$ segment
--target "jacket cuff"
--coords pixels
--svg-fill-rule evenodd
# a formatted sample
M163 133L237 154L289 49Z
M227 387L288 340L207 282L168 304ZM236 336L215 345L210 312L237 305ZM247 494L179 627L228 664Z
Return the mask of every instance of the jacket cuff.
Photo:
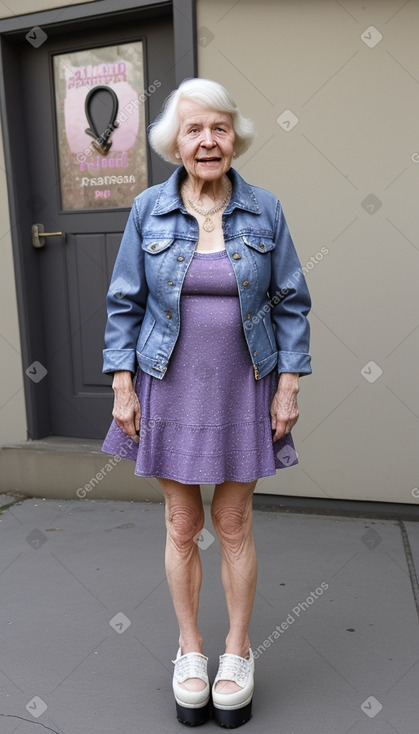
M278 373L287 372L299 373L300 376L310 374L312 372L310 363L312 359L308 353L280 351L278 354Z
M134 349L103 349L103 367L102 372L107 373L123 370L130 371L135 374L136 368L136 353Z

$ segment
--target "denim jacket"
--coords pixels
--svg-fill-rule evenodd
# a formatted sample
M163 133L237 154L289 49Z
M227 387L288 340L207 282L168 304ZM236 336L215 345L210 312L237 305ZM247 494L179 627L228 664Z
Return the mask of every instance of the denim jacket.
M199 234L198 222L185 208L179 193L180 184L187 171L181 165L165 183L150 187L135 198L121 242L106 300L108 315L106 327L103 372L128 370L134 373L139 365L143 371L160 379L164 377L181 328L180 303L183 282L194 253ZM226 251L236 277L243 329L255 378L260 379L276 368L278 373L293 372L303 375L311 373L309 349L309 324L307 318L311 303L303 272L290 235L280 202L273 194L261 188L247 184L234 168L230 168L227 174L232 184L231 198L222 215L222 222Z

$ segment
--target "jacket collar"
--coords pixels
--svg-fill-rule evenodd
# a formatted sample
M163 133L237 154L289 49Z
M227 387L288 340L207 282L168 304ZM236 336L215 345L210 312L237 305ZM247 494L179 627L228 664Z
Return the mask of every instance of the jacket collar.
M158 194L155 204L151 213L154 215L162 215L174 210L179 209L186 214L186 211L179 192L181 182L186 177L186 170L184 166L180 166L160 188ZM224 213L229 213L236 208L242 209L256 214L260 214L261 210L254 194L253 189L237 172L235 169L231 168L226 172L232 184L232 195Z

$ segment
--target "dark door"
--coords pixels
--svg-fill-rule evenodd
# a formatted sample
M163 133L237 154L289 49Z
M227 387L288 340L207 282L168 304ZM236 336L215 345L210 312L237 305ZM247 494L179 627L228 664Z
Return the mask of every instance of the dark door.
M42 36L36 29L21 47L21 76L23 88L23 123L27 160L27 173L31 194L28 200L33 224L40 224L46 233L63 232L62 236L39 237L40 248L34 248L29 228L23 246L34 264L33 272L39 286L31 296L42 317L43 357L29 365L25 375L34 383L44 381L47 388L50 433L55 435L92 438L103 438L111 418L112 401L111 378L101 372L106 293L119 243L134 196L147 186L165 179L172 171L145 150L143 128L155 117L168 93L175 87L173 52L173 28L171 14L160 13L155 17L139 16L136 23L120 21L63 34ZM107 138L114 146L107 153L102 133L111 123L112 97L98 89L89 108L96 124L99 141L84 131L89 127L89 119L71 106L98 86L114 88L122 120ZM128 57L130 62L129 79L124 61ZM135 93L130 99L125 81ZM134 163L130 152L136 145L136 157ZM122 148L116 136L125 137ZM136 62L142 53L142 64ZM129 128L132 139L126 139ZM139 125L133 125L133 116Z

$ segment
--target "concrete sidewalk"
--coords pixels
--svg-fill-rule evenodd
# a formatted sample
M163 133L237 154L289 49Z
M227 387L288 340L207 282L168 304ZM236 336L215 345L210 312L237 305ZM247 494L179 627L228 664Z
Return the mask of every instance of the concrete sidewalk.
M187 731L176 719L171 682L178 632L164 570L164 509L162 504L98 500L60 500L29 498L8 508L0 516L0 591L1 597L0 734L33 734L50 731L62 734L163 734ZM251 631L252 646L257 655L253 719L240 730L249 734L417 734L419 727L419 654L418 613L415 596L415 566L419 569L419 523L258 510L254 514L254 531L259 560L259 580ZM206 529L199 541L204 574L199 623L204 637L204 651L210 658L210 677L214 677L227 630L227 616L220 578L220 555L207 509ZM219 733L220 729L211 721L196 731Z

